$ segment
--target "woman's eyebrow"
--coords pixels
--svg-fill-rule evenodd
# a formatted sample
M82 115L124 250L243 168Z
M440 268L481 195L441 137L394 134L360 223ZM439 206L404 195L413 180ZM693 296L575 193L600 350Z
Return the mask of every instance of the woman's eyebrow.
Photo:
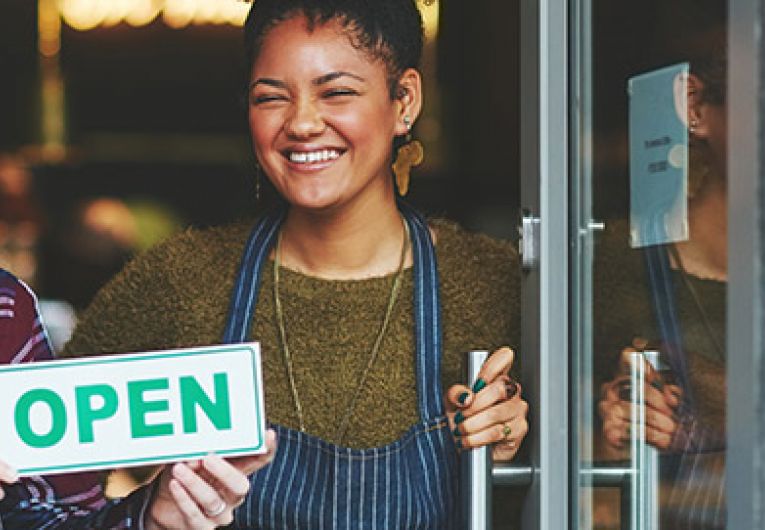
M317 86L330 82L342 77L350 77L359 81L363 82L367 81L364 78L352 73L343 71L336 71L317 77L311 83Z
M343 71L334 71L320 76L312 80L312 84L316 86L322 85L343 77L350 77L364 83L366 80L362 77L352 73ZM259 78L250 83L249 88L251 89L259 84L263 84L277 88L283 89L287 89L287 84L283 81L271 78Z
M268 78L259 78L252 82L249 86L250 90L254 87L259 84L263 84L271 86L277 88L286 89L287 87L286 83L282 81L276 79Z

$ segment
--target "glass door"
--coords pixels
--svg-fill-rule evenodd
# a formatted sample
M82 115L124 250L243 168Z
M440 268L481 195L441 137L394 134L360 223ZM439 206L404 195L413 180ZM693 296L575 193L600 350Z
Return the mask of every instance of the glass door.
M759 462L765 461L765 447L759 442L765 423L761 410L763 387L762 281L763 245L761 174L762 116L762 0L644 0L639 2L520 0L521 238L523 277L522 381L530 409L531 431L527 439L529 486L523 509L522 529L761 529L765 494ZM494 468L494 483L510 473ZM503 502L495 490L494 503Z
M569 127L570 139L570 277L570 434L569 529L709 529L758 527L750 488L752 473L741 460L752 460L755 434L762 420L752 416L752 390L761 388L760 376L751 374L761 346L753 322L760 300L754 268L759 264L757 230L752 222L761 206L744 191L755 192L758 146L732 128L734 108L751 137L756 137L758 80L746 70L759 70L759 54L754 47L760 2L737 2L735 7L724 0L639 1L587 0L569 3L570 39ZM733 102L751 104L748 118Z

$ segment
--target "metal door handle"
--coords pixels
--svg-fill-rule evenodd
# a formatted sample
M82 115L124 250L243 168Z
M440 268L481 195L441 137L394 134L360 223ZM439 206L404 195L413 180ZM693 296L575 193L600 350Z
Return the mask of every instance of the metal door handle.
M518 249L523 270L529 271L537 267L539 263L540 253L540 218L531 214L529 210L524 209L521 213L519 227L518 226L519 234Z

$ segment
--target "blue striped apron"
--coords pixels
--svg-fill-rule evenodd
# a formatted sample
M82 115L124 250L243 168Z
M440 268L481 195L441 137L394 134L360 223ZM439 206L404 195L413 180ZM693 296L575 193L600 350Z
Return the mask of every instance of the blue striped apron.
M355 449L337 446L311 435L278 425L270 425L277 432L278 446L274 460L270 465L251 476L251 488L246 500L236 511L232 529L347 529L351 530L421 529L446 530L459 528L459 504L457 500L458 457L443 409L440 373L441 345L440 307L436 258L428 227L422 217L410 207L402 203L399 207L410 229L413 255L417 393L420 421L399 439L388 445L366 449ZM248 341L257 300L261 273L286 212L281 209L265 216L255 227L247 243L234 291L224 338L226 344Z
M725 529L726 511L724 472L726 451L724 440L715 432L708 433L696 426L697 409L690 378L681 324L677 307L677 298L670 264L668 248L663 244L644 248L654 312L662 342L664 357L677 383L683 390L683 398L676 412L680 418L681 428L687 432L687 437L679 446L674 439L671 451L662 455L660 467L662 480L670 486L662 503L661 526L675 530L700 530Z

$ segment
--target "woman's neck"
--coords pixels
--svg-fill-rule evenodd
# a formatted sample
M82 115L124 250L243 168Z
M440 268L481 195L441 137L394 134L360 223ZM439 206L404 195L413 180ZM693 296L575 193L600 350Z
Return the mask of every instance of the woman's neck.
M313 212L291 208L282 229L282 237L280 261L286 267L309 275L327 279L360 279L383 276L398 269L405 232L402 219L394 200L380 203L360 205L341 212Z
M711 279L721 281L727 281L727 197L726 182L722 179L714 179L704 186L690 202L688 211L690 236L689 240L676 245L682 261L683 266L688 273L703 279Z

